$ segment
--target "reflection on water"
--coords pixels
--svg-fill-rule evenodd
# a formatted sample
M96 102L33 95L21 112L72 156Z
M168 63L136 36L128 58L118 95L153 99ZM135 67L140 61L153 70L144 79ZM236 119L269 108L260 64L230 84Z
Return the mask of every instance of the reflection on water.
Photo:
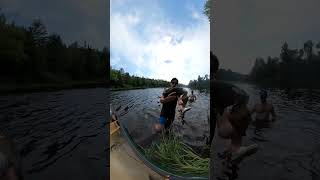
M101 179L106 176L107 160L107 142L106 119L107 90L102 88L97 89L69 90L55 92L33 93L22 95L14 95L0 96L0 131L13 139L21 155L23 171L26 179L40 179Z
M111 94L111 102L114 108L118 109L117 112L120 120L126 124L130 133L136 142L138 143L142 142L152 135L152 125L157 122L159 118L161 107L158 96L162 94L163 89L159 88L152 88L150 89L136 90L113 92ZM185 118L186 124L182 125L182 122L176 117L173 125L176 135L183 137L184 142L195 148L204 146L206 138L209 134L208 124L209 112L209 101L210 99L209 94L195 91L195 95L197 96L197 100L193 103L188 104L192 109L185 114Z
M320 179L320 91L304 90L294 90L268 89L269 95L268 100L274 105L277 116L276 122L272 123L260 123L254 122L248 127L247 135L244 140L246 144L258 143L260 148L257 153L247 158L239 165L238 176L236 179L254 180L259 179L280 179L297 180ZM259 102L259 88L248 84L235 84L246 91L250 95L249 106L252 107L257 102Z

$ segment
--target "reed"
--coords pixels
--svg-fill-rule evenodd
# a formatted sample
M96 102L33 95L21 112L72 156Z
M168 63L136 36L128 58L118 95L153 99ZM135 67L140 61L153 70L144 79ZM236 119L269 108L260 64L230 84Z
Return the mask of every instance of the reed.
M208 177L209 175L209 165L210 159L201 157L192 150L192 148L182 142L181 138L177 137L171 132L167 133L169 134L164 134L160 135L159 141L154 142L148 149L144 149L146 156L156 163L158 166L167 171L178 175Z

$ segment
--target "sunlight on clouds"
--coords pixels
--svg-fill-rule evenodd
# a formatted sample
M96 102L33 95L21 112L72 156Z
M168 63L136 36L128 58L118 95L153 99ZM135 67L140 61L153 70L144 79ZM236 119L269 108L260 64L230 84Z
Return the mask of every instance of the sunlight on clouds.
M199 75L203 76L209 74L210 68L209 54L210 42L210 34L209 23L205 16L193 10L190 10L190 13L197 22L193 26L182 27L177 24L166 22L164 13L158 12L157 17L163 21L155 21L149 20L141 13L133 13L129 11L121 12L111 12L111 51L113 58L111 58L111 64L118 64L120 67L122 62L128 61L136 66L136 70L133 74L143 75L150 78L170 80L174 77L178 78L181 83L188 84L190 80L196 79ZM119 61L120 57L126 57Z
M169 80L173 77L177 77L182 83L187 84L190 80L195 79L200 75L209 74L210 65L209 64L209 44L210 44L208 36L209 36L209 28L204 25L194 29L186 30L181 34L184 34L184 38L181 42L177 44L173 44L169 42L167 37L164 37L163 41L150 42L149 47L149 51L152 56L153 61L149 61L149 68L152 69L152 77L160 77ZM170 59L171 63L169 64L164 62L166 59Z
M142 54L143 56L143 46L144 46L141 41L138 34L134 31L133 30L135 26L139 21L138 17L133 18L133 16L131 15L124 16L119 14L113 14L111 17L111 29L110 36L111 44L110 44L112 56L116 58L120 56L124 56L130 60L135 64L139 66L142 65L143 61ZM113 59L111 59L111 63L113 63Z

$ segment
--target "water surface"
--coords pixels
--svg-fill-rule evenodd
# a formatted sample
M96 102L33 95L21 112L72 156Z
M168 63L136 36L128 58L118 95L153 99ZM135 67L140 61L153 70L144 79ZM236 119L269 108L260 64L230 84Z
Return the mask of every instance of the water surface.
M107 175L108 162L107 161L108 154L107 137L107 107L108 97L107 89L100 88L94 89L87 89L65 90L53 92L30 93L26 94L0 96L0 128L1 132L13 139L21 156L23 172L25 179L39 180L72 179L82 180L89 179L105 179Z
M274 123L253 123L249 126L245 140L246 144L258 143L260 147L259 151L255 154L247 158L239 165L238 176L236 179L245 180L270 180L274 179L289 180L309 180L320 179L320 91L316 90L310 90L300 89L296 90L272 89L268 89L269 95L268 101L274 105L278 120ZM259 102L259 88L253 85L245 84L235 84L244 90L250 95L249 106L251 107L257 102Z
M117 111L119 118L127 127L130 133L138 144L145 141L152 133L152 127L157 121L158 123L161 107L158 96L162 95L163 89L161 88L151 88L149 89L145 89L124 91L112 92L111 95L111 101L112 105ZM178 114L176 110L176 119L173 124L174 131L178 136L182 137L183 141L194 148L200 148L205 145L206 139L209 135L208 119L209 117L209 104L210 98L208 93L196 91L194 93L197 97L196 101L188 104L192 109L185 114L185 118L186 124L182 125L182 123L177 116ZM187 89L189 92L190 95L190 89Z

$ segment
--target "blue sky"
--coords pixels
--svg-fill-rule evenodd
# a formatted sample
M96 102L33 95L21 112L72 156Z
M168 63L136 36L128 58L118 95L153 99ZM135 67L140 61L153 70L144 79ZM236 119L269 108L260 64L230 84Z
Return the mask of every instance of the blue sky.
M195 79L200 75L209 74L210 68L209 56L210 40L210 27L208 19L203 13L204 0L141 0L111 0L110 21L110 39L111 61L111 66L117 69L122 68L131 74L151 78L169 80L173 77L177 77L181 83L188 84L189 81Z

